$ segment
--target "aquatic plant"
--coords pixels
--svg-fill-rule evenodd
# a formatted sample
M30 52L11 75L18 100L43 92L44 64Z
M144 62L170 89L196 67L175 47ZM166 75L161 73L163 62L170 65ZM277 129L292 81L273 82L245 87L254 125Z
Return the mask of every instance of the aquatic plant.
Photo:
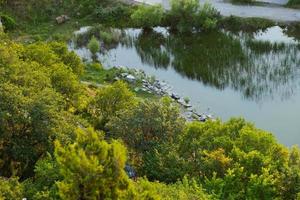
M88 44L88 48L93 55L95 55L98 51L99 53L100 48L100 44L98 40L97 41L96 37L92 37L89 43Z

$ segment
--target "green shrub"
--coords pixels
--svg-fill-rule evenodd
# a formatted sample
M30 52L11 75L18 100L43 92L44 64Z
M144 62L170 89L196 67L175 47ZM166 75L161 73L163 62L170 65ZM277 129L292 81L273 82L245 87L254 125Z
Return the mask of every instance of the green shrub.
M92 38L88 44L88 48L93 55L95 55L98 51L99 53L100 47L99 41L95 38L97 37L92 37Z
M11 17L7 15L3 14L0 13L0 15L1 21L4 27L5 31L8 31L12 30L16 28L16 24L15 20Z
M150 28L160 25L164 16L164 10L161 5L158 5L154 6L142 6L138 7L131 16L131 19L134 25L138 27L141 27L149 29Z
M157 182L151 182L146 179L138 179L134 184L135 187L138 195L138 199L169 200L207 200L212 199L212 196L206 194L205 190L193 180L189 180L185 177L182 181L179 181L173 184L168 184Z
M100 38L104 43L108 44L112 43L114 39L113 38L112 34L108 32L104 31L100 31Z
M12 199L22 199L23 189L22 185L19 183L17 178L11 178L7 179L2 177L0 177L0 198L1 200Z
M103 66L99 63L94 62L89 65L92 70L102 70L103 68Z
M79 199L123 199L131 189L130 186L130 181L124 170L126 161L126 149L119 141L112 141L109 143L103 140L103 134L101 132L97 132L90 128L91 129L78 129L76 132L76 141L72 144L66 146L57 141L55 144L55 155L63 180L56 183L58 184L59 194L62 200Z
M195 25L196 28L198 29L209 30L214 29L216 28L219 16L219 14L218 12L212 5L208 3L204 3L202 6L201 4L198 12L196 16Z
M219 17L219 13L208 3L200 5L198 0L171 0L171 10L167 13L166 22L171 28L171 29L176 30L180 32L189 32L194 29L203 31L212 29L216 28Z
M98 19L99 19L103 22L109 22L109 23L113 22L117 22L121 21L124 22L128 22L128 19L130 19L130 16L132 12L132 8L127 5L126 5L119 3L118 4L107 7L103 6L100 6L95 9L95 14Z
M195 18L198 12L199 7L200 5L198 0L171 0L171 9L168 14L167 20L170 25L172 29L178 30L180 32L186 32L192 30L194 24Z
M300 7L300 0L289 0L287 4L287 6L294 7Z

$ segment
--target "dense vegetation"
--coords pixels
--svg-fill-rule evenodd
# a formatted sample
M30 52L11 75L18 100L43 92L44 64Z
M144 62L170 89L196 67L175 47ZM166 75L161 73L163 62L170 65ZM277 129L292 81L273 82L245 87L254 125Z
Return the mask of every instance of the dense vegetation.
M272 135L256 128L242 119L233 119L225 123L219 121L202 123L198 122L188 123L181 117L178 106L166 97L159 101L145 100L136 97L123 82L119 82L100 88L90 88L80 83L79 78L83 72L83 65L76 55L68 51L64 45L56 42L25 45L13 42L2 34L0 47L1 51L0 80L1 160L1 175L0 184L5 186L0 188L2 198L7 199L26 197L30 199L147 199L151 198L164 199L247 199L296 199L299 192L300 160L300 151L296 146L290 150L277 143ZM130 180L125 171L125 164L133 167L139 177L146 176L152 182L145 179Z
M287 4L287 6L296 8L300 8L300 1L298 0L289 0Z
M140 98L123 81L113 81L112 70L104 70L99 63L84 63L62 43L52 41L23 44L12 40L5 33L0 33L0 199L66 199L171 199L295 199L300 198L300 151L297 146L289 149L279 144L271 134L260 129L242 119L232 119L224 123L220 121L196 122L186 122L181 115L179 106L166 96L158 100ZM131 25L141 27L147 31L157 25L166 25L181 33L217 28L218 14L207 4L199 5L196 0L184 0L173 1L171 10L167 12L158 6L150 7L132 7L122 4L96 0L60 1L0 1L6 12L5 30L8 31L15 26L14 20L8 16L16 9L15 19L26 18L27 22L40 25L63 11L74 17L92 17L115 25L123 22L115 22L119 15ZM100 42L93 36L88 46L94 56L100 49ZM84 84L81 80L101 82L98 86ZM107 41L112 41L105 31L98 37L105 37ZM135 175L130 175L126 168L134 169ZM22 6L25 2L29 6ZM94 72L98 73L95 78Z

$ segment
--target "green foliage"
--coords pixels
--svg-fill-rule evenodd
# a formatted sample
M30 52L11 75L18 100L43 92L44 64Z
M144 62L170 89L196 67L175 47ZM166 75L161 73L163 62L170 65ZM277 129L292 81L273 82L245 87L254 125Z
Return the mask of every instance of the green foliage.
M74 52L69 52L66 46L57 42L44 43L40 42L28 45L16 44L1 33L0 41L0 199L20 199L24 197L31 199L171 199L297 199L300 195L300 151L296 146L289 150L277 143L272 135L255 127L241 119L233 119L227 122L186 123L181 116L179 108L167 98L157 101L143 100L139 101L122 81L106 86L98 84L95 88L88 88L79 82L79 75L85 80L90 80L100 83L110 82L118 72L116 69L104 70L100 64L91 63L86 66L87 73L84 73L83 64ZM30 0L21 12L15 11L19 16L25 15L35 22L47 20L56 13L53 2L62 8L74 8L77 16L93 15L96 5L100 5L97 16L107 22L119 19L134 22L135 26L147 28L163 24L166 16L166 24L181 32L187 32L195 30L210 30L215 28L218 21L218 13L208 4L201 5L195 0L173 0L170 11L166 15L160 6L139 7L134 11L125 5L110 6L108 1L89 0L69 1L55 1L43 0L38 2ZM168 65L171 59L155 50L164 42L174 41L165 48L172 49L174 54L183 54L178 48L182 42L171 35L169 39L159 36L159 42L153 44L151 36L147 41L140 40L137 44L137 50L151 61L151 56L161 56L161 61ZM126 159L126 149L120 142L113 139L122 139L129 150L129 163L138 170L138 175L163 182L150 182L145 179L138 179L135 183L129 179L124 170ZM102 30L96 35L106 45L114 42L115 38L110 31ZM104 138L104 133L84 128L89 126L80 119L81 114L97 127L107 131L108 143ZM100 50L99 42L94 36L88 45L93 55ZM243 20L229 17L225 24L233 22L234 27L243 24ZM244 23L256 28L260 21L252 19ZM8 22L2 17L4 23L14 24L11 18L7 18ZM254 49L260 44L246 43ZM177 60L175 55L174 63L182 63L182 59ZM144 46L146 42L151 43L150 48ZM265 26L269 22L262 22L260 26ZM11 0L6 5L12 6ZM20 183L15 176L20 176ZM225 37L226 41L233 38ZM189 181L185 176L192 177ZM94 93L97 86L98 92ZM88 93L88 98L83 87Z
M179 30L181 32L186 32L192 30L193 26L194 19L198 12L199 6L200 6L198 0L172 0L171 3L171 9L168 14L168 20L172 28L175 29Z
M59 168L57 163L55 159L49 154L43 158L38 161L35 166L35 171L34 169L35 174L33 178L25 180L23 183L25 189L24 190L25 195L28 199L32 199L37 200L47 199L51 200L60 199L58 195L58 189L56 183L58 181L62 180L62 177L59 172Z
M195 27L198 28L205 30L211 30L216 28L217 27L218 19L219 18L218 15L219 15L217 10L210 4L206 2L202 5L200 5L198 13L196 14L195 21Z
M183 129L184 121L181 117L177 105L172 103L170 99L164 99L159 102L155 102L147 100L139 102L135 107L121 111L108 123L107 127L111 135L115 138L121 138L130 150L134 152L132 156L132 161L137 163L137 167L139 167L141 172L146 175L152 180L154 179L168 182L176 180L183 177L184 173L179 162L180 158L178 158L174 152L175 145L178 141L179 136ZM138 164L140 159L142 159L142 163Z
M298 0L289 0L287 4L287 6L292 7L294 7L299 8L300 6L300 1Z
M76 55L72 52L67 51L66 46L59 43L54 42L49 44L43 43L36 43L26 46L23 52L23 55L27 60L36 62L43 66L45 72L50 73L50 78L52 86L56 91L63 95L68 104L68 107L81 107L80 103L82 96L82 91L78 79L77 75L83 74L83 64Z
M10 31L16 28L16 23L14 19L8 15L0 13L0 18L2 23L4 27L5 32L6 31Z
M97 63L89 63L91 64L87 64L86 67L84 75L83 74L82 79L87 81L91 81L95 83L101 84L107 82L112 82L113 80L119 72L119 70L115 68L105 69L104 69L102 65Z
M142 27L148 29L157 26L161 24L164 16L164 10L161 5L158 5L154 6L140 6L132 13L131 18L132 21L134 25L138 27Z
M56 42L52 42L48 44L50 45L52 50L54 51L56 55L58 55L61 60L64 64L68 66L72 69L73 73L79 76L83 74L84 70L84 67L80 57L77 56L75 52L71 51L69 51L66 45L62 43Z
M98 51L99 53L100 47L100 42L95 38L97 37L92 37L88 44L88 48L93 55L95 56Z
M128 146L130 148L132 148L139 152L143 152L148 151L158 144L170 142L171 143L175 142L178 136L181 132L184 124L184 120L180 116L179 110L177 106L172 103L170 99L162 99L160 102L144 101L139 102L137 106L136 106L131 109L127 109L123 112L119 112L111 121L108 125L110 131L112 135L116 138L122 138Z
M212 198L203 191L202 187L197 184L195 180L189 180L185 177L183 181L179 181L174 184L171 184L167 185L163 183L155 182L150 182L145 179L138 179L138 180L135 184L138 196L138 199L144 199L167 200L207 200Z
M61 97L52 91L47 89L45 89L29 96L24 95L27 88L18 87L11 84L0 84L0 91L1 95L0 100L0 119L1 125L0 129L1 143L3 144L0 149L1 161L1 175L8 176L26 174L31 170L35 162L45 151L50 150L51 142L50 137L56 136L52 129L56 126L56 120L60 120L57 114L61 109L60 103Z
M47 152L51 152L53 149L52 143L55 138L59 138L66 141L72 136L67 134L71 132L76 122L75 117L67 112L68 109L79 109L82 103L80 96L82 92L77 77L72 71L71 66L64 64L63 57L69 53L57 55L52 49L51 45L43 43L39 43L26 46L14 43L7 39L0 41L0 71L1 75L0 82L0 144L0 175L8 177L15 175L25 178L31 176L33 172L33 167L36 161ZM73 64L72 68L77 68L77 64Z
M11 178L7 179L2 177L0 177L0 199L3 200L20 199L24 198L23 197L23 188L21 184L19 183L17 178Z
M194 27L197 30L208 30L216 28L219 16L218 12L213 8L210 4L206 3L203 6L199 4L199 1L195 0L171 0L171 8L167 15L167 22L171 27L171 28L180 32L189 32L193 30Z
M108 6L101 6L97 5L95 10L94 12L96 16L102 23L113 24L117 24L122 26L122 25L126 24L130 21L130 17L133 11L133 9L132 7L125 4L120 3L116 3L116 4Z
M63 177L62 181L58 182L59 194L62 199L119 199L125 196L127 196L130 188L129 184L129 180L124 170L126 158L126 150L118 141L113 141L109 144L103 140L103 135L90 129L84 130L79 129L76 133L77 137L75 143L69 145L65 147L57 141L55 153L58 164L60 168L60 172Z
M295 190L292 195L286 191L290 186L286 184L287 179L296 184L295 180L291 176L286 173L292 169L288 165L288 150L277 143L272 135L266 132L257 129L252 125L242 120L234 119L224 124L220 122L193 123L188 126L182 139L181 148L181 154L185 160L188 160L189 174L194 177L197 176L205 179L204 186L211 193L217 194L220 199L268 199L281 198L285 199L287 195L293 199L297 193Z
M98 90L97 94L91 103L90 102L89 111L90 113L94 119L97 127L103 127L112 117L116 116L118 111L125 110L129 109L128 110L136 104L136 102L134 94L130 91L125 83L120 81L118 81L110 85L105 87Z

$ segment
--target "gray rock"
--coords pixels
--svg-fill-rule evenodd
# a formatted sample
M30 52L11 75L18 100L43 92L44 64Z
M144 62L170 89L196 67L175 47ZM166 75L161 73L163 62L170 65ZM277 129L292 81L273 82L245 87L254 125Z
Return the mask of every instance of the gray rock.
M193 113L193 110L192 105L191 107L187 107L187 110L192 113Z
M115 81L119 81L121 79L119 77L115 77L114 80Z
M176 100L180 99L180 96L178 94L174 93L171 94L171 98L172 98Z
M201 122L205 122L207 120L207 116L205 115L201 115L199 119Z
M181 97L180 99L177 99L177 102L182 105L184 105L185 102L184 101Z
M57 24L62 24L69 20L71 20L69 19L71 18L66 15L63 15L56 17L56 20Z
M184 102L183 106L187 108L191 108L193 106L189 103Z
M121 77L125 78L125 77L129 75L128 73L121 73Z
M136 77L134 77L134 76L130 74L126 76L125 79L127 81L131 83L135 82L136 81Z

